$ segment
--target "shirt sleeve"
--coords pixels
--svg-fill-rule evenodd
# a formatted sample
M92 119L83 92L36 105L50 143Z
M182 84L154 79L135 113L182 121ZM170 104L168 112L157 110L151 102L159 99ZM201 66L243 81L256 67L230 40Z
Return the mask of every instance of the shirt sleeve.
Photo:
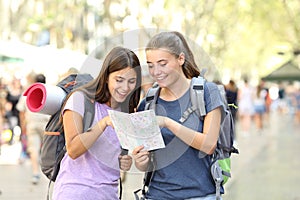
M223 103L222 102L221 94L219 90L217 85L215 83L211 82L206 82L204 90L204 96L206 105L206 111L207 113L210 112L218 107L222 106Z
M68 99L64 107L63 112L63 114L66 110L70 110L76 112L82 116L83 118L84 114L84 94L81 92L77 92L79 91L75 92L68 98Z

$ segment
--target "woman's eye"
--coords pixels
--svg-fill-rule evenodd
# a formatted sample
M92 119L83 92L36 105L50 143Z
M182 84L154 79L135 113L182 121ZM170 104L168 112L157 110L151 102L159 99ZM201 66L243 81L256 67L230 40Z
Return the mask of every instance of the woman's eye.
M116 82L120 83L124 80L121 79L116 79Z
M163 62L164 63L159 63L160 66L163 67L167 65L167 63Z
M129 83L131 84L135 84L136 82L135 78L134 80L130 80Z
M148 68L153 68L154 65L152 64L148 64Z

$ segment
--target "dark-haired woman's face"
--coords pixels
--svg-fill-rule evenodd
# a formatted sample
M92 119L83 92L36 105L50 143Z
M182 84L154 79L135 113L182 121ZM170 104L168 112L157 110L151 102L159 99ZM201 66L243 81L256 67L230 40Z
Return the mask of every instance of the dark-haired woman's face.
M108 85L109 91L111 95L111 107L114 108L118 107L118 104L124 102L129 94L135 89L137 80L137 75L134 69L130 67L127 67L127 68L111 73L108 78Z

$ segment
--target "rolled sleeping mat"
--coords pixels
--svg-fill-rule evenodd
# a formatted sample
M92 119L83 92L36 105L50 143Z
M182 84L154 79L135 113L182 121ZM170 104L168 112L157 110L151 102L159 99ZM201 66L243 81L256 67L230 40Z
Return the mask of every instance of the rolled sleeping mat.
M60 109L64 99L66 96L66 94L64 90L57 86L52 85L48 85L41 83L34 83L24 92L23 96L27 96L26 100L26 104L28 108L31 112L36 112L44 114L52 115L58 111Z

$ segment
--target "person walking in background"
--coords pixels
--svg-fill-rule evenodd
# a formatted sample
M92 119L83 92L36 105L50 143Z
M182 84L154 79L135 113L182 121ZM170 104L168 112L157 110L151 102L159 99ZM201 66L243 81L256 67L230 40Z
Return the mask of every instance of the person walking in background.
M8 123L9 129L11 130L12 134L11 139L9 142L9 144L13 144L14 140L15 133L19 127L20 130L20 123L19 112L16 106L20 98L23 91L23 87L22 87L20 79L14 77L11 83L11 84L8 85L6 99L6 109L5 116L6 120Z
M283 82L279 82L278 89L278 110L280 114L286 113L287 111L287 107L286 98L285 100L286 96L285 85L284 86Z
M115 132L108 114L108 110L112 109L124 112L131 113L135 112L137 106L140 98L141 76L141 68L139 60L135 53L128 49L121 47L114 47L105 58L98 76L93 80L87 84L79 88L68 95L67 100L63 108L62 114L66 143L66 148L67 152L63 157L58 175L54 185L53 196L53 200L79 199L94 200L113 200L118 199L118 181L120 177L120 169L126 171L130 169L132 162L131 156L127 155L121 156L121 149L119 141ZM95 110L93 125L84 133L82 119L84 115L84 98L87 98L94 102Z
M242 87L238 89L238 103L239 107L238 112L238 116L240 120L241 124L241 129L243 137L244 136L248 136L250 129L251 125L252 117L254 114L253 93L253 89L249 84L247 79L244 79L244 83Z
M1 147L3 142L2 140L2 136L3 132L5 129L5 114L6 110L5 108L7 92L6 86L3 80L3 78L0 78L0 131L1 135L0 140L0 156L1 154Z
M227 102L229 105L230 110L233 117L234 124L236 124L237 106L238 88L236 84L233 80L230 80L228 84L224 86L226 87L225 88L226 94ZM236 136L233 137L236 139Z
M260 84L262 85L262 86L266 94L265 99L265 105L266 111L264 115L264 122L265 120L267 127L269 124L270 118L271 106L273 102L273 101L270 96L270 92L268 87L265 87L265 84L262 80Z
M72 74L78 74L79 72L79 70L73 67L70 67L68 70L59 76L59 81L58 82L65 78L66 77Z
M204 95L207 114L203 120L200 120L196 113L192 113L183 125L179 120L186 109L191 106L190 91L190 84L193 77L199 76L200 72L195 63L193 54L190 49L187 42L182 34L178 32L162 32L152 37L146 47L146 56L148 65L149 73L161 88L156 104L156 113L158 121L166 147L153 152L155 166L155 170L146 195L146 199L199 199L208 200L216 198L216 187L210 171L211 155L214 152L219 134L221 115L221 108L222 102L220 93L216 84L212 82L206 82L204 86ZM143 146L139 146L134 149L132 154L134 158L137 169L143 171L147 171L151 161L149 157L150 152L145 150ZM141 103L138 109L140 111L144 110L145 102L145 98ZM220 193L224 192L223 186Z
M296 88L295 87L295 91L294 93L292 103L293 101L293 105L295 109L295 120L296 124L300 124L300 87L298 84Z
M40 167L39 160L41 144L43 133L50 116L49 115L41 114L37 112L32 112L27 108L26 103L26 97L22 96L19 101L17 105L17 109L19 110L22 134L26 135L27 145L27 152L29 153L29 157L31 162L32 170L32 184L38 184L40 177ZM42 74L38 74L30 73L27 77L27 81L29 86L34 83L46 83L46 77Z
M254 100L254 109L255 113L254 116L256 127L258 132L261 133L263 128L264 115L266 112L266 97L267 93L265 89L264 89L262 84L258 84L256 88Z

